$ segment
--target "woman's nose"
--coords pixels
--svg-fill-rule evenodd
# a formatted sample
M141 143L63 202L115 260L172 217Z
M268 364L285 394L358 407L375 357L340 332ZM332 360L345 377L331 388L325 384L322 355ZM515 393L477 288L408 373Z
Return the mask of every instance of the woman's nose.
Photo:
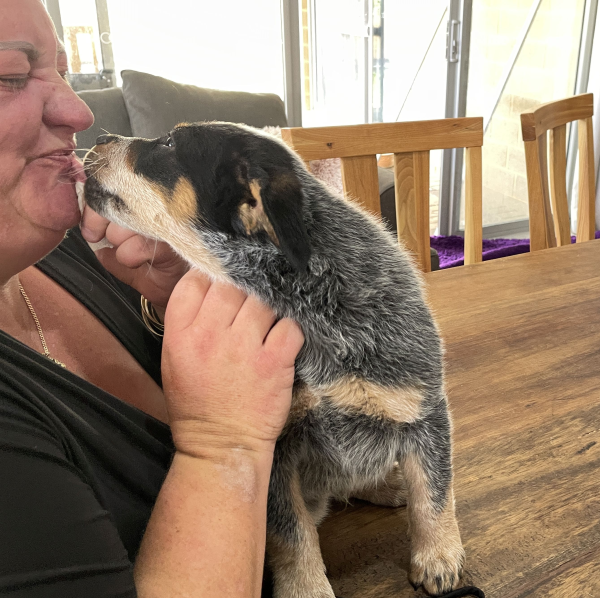
M51 126L58 126L69 127L75 133L89 128L94 123L94 117L91 111L83 100L79 98L75 92L64 82L59 89L55 89L51 96L46 103L44 111L44 121Z

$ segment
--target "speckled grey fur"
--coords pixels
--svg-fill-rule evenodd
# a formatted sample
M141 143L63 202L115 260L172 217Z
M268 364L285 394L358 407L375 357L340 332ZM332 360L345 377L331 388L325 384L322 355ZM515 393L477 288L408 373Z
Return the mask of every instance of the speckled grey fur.
M379 480L406 451L419 450L431 465L431 482L437 510L445 506L447 484L451 476L449 432L450 428L443 388L442 346L437 329L423 297L420 274L390 232L376 219L342 198L335 196L297 161L296 174L303 183L305 220L312 252L307 273L297 273L274 245L241 238L233 239L215 232L199 230L204 243L220 260L225 271L240 288L259 297L281 317L291 317L301 325L306 341L296 361L296 380L311 387L331 383L346 375L352 375L383 386L423 388L426 398L422 411L422 420L412 425L376 420L365 415L345 413L326 400L303 419L288 426L279 441L277 462L302 471L303 492L310 497L325 492L339 498L348 497L354 489ZM276 488L279 475L275 473L270 500L273 505L282 493ZM270 517L271 526L277 527L276 518Z

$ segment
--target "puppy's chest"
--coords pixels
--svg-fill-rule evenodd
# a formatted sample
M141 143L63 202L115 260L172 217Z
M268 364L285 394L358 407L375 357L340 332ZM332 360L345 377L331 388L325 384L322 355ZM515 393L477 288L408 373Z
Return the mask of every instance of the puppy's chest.
M327 420L333 413L349 417L366 417L373 420L397 424L413 423L423 416L425 397L424 388L413 385L385 386L353 376L343 376L332 382L319 385L297 384L294 389L291 408L288 423L297 422L310 416L316 417L320 420Z

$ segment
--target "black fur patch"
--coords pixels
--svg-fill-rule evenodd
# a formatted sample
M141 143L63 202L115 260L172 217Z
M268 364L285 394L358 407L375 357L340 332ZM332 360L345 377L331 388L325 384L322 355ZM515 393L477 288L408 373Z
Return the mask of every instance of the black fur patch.
M172 136L179 165L196 190L201 221L216 230L234 236L246 236L239 222L238 211L241 204L252 200L249 185L251 181L257 181L260 185L264 209L280 243L279 248L296 270L305 272L310 258L310 244L303 216L303 197L301 184L294 172L294 164L288 151L273 140L225 123L205 123L179 127L173 131ZM259 235L258 241L268 242L267 235Z
M96 212L101 215L106 215L105 209L109 206L118 212L127 212L128 208L121 198L117 195L111 194L104 189L93 176L88 176L85 185L85 193L86 203Z
M177 159L174 148L165 145L167 138L154 139L156 140L136 139L130 143L128 150L133 172L141 175L145 178L158 184L166 190L172 192L182 172Z

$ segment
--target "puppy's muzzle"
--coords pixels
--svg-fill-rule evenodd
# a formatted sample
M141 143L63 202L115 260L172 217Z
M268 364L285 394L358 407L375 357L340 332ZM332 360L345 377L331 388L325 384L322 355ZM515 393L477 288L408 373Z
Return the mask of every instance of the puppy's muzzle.
M118 140L119 136L111 134L102 134L97 137L96 141L96 145L102 145L110 143Z

